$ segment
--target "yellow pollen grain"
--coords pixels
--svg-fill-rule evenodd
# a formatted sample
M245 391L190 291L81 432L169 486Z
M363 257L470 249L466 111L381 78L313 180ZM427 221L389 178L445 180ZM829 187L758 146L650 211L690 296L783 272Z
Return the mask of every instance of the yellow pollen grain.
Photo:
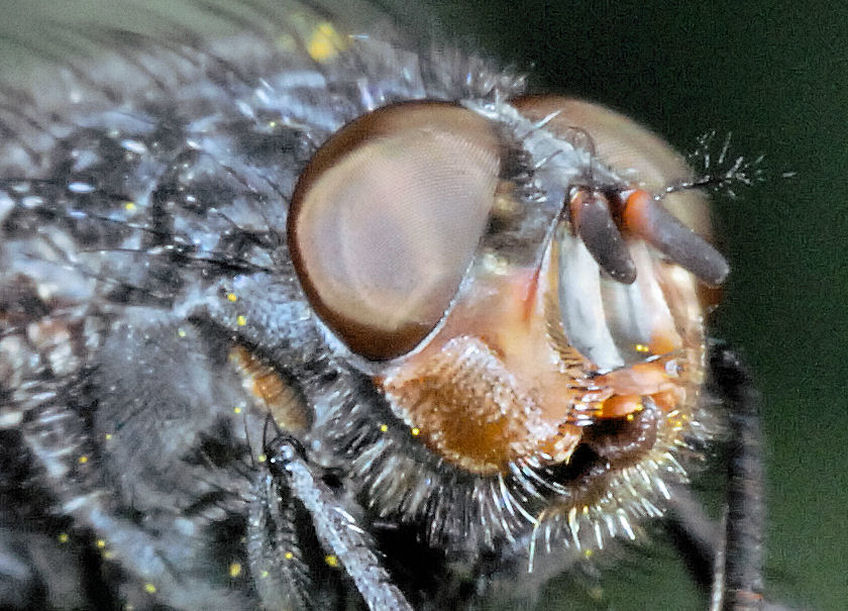
M268 578L270 574L269 571L265 570L262 570L260 574L260 576L262 579L266 579Z
M183 338L185 338L187 334L185 330L181 328L178 328L177 333L178 337Z
M338 34L331 24L322 21L314 30L307 44L307 52L313 60L320 62L331 60L345 47L344 39Z
M257 460L258 462L263 463L267 460L267 456L263 453L263 454L258 455Z
M593 550L591 549L588 549L584 550L584 555L586 558L590 558L593 554Z
M105 548L106 544L105 540L101 539L98 539L96 542L96 546L101 549Z
M234 293L231 292L226 295L227 300L234 303L238 300L238 296Z
M86 455L83 455L78 458L78 463L81 464L85 464L87 463L89 459Z
M379 427L380 432L385 433L388 431L388 426L385 424L380 424Z
M238 406L235 406L233 410L235 414L239 414L242 412L242 408Z
M150 594L152 594L156 593L157 589L155 585L151 583L146 583L144 586L145 591Z
M329 555L325 556L325 563L329 566L333 568L337 567L339 563L337 556L330 554L332 555Z
M635 344L634 349L638 352L642 353L646 353L650 351L650 347L644 344Z
M411 430L411 434L414 436L418 436L420 433L421 432L419 428L417 427L413 427Z
M626 419L628 422L632 422L634 419L634 415L633 413L629 413L626 415Z
M107 433L103 436L106 441L110 441L112 438L113 437L111 433Z
M131 201L128 201L124 203L124 208L126 211L131 212L135 211L137 207L135 203Z
M229 567L229 575L231 578L235 578L241 575L242 571L242 567L241 563L237 562L232 562Z
M60 533L57 538L59 542L63 544L68 542L70 536L66 533Z
M115 555L113 551L109 550L105 550L102 554L103 558L107 560L111 560Z
M288 552L285 552L284 557L286 560L290 560L294 558L294 554L290 551L286 551Z
M236 321L238 326L245 326L247 322L246 316L240 315L236 317Z

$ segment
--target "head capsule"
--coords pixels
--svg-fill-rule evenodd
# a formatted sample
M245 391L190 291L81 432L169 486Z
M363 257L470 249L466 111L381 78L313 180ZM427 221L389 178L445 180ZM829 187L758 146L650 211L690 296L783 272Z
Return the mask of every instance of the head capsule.
M600 507L608 482L629 469L646 468L657 474L674 461L673 453L690 427L704 375L705 341L699 283L720 284L728 270L725 261L700 234L708 234L706 200L694 189L667 193L667 186L689 179L689 171L677 153L648 130L601 106L561 97L525 97L508 102L414 103L386 107L349 124L317 153L297 185L289 219L288 240L297 273L317 314L356 366L370 373L400 423L442 463L479 478L531 478L517 483L547 499L543 507L526 506L526 513L550 512L550 499L563 508ZM611 504L613 509L637 506L636 492ZM648 477L644 492L656 495L659 484Z

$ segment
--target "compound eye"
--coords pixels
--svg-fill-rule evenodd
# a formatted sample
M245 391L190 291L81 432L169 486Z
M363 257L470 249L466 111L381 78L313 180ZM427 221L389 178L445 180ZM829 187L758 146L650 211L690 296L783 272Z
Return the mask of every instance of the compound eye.
M288 243L297 274L315 311L353 352L372 360L391 359L408 353L439 323L458 289L486 227L497 184L500 165L499 141L487 121L463 108L441 103L409 103L386 107L359 118L335 134L312 158L295 188L288 223Z

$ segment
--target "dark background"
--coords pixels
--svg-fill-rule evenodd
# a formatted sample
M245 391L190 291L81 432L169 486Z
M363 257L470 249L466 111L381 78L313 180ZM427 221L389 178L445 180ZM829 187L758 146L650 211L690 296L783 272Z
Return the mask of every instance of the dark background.
M751 365L763 395L768 471L768 540L767 577L772 598L806 608L843 609L848 603L848 538L846 500L848 489L848 325L848 218L848 145L848 10L835 3L802 3L781 1L691 2L672 9L673 3L652 1L566 2L472 0L434 3L448 30L455 31L509 63L529 68L537 86L593 99L613 107L652 127L683 151L692 150L697 136L711 129L733 134L733 150L752 158L765 153L765 167L774 176L736 200L720 199L716 204L716 233L733 267L715 323L715 334L738 345ZM607 598L615 608L685 607L695 604L687 588L673 562L664 570L604 578ZM798 173L794 179L778 178L785 170Z
M771 598L805 608L842 609L848 599L848 530L846 526L848 483L848 365L845 358L848 245L846 120L848 107L848 10L820 4L762 0L685 3L682 7L650 0L618 2L564 2L473 0L430 3L449 34L510 64L529 71L535 88L575 94L605 103L650 126L684 151L694 149L696 138L710 129L733 134L733 150L753 158L763 153L772 178L734 200L720 199L716 204L717 236L733 267L715 323L715 334L733 342L748 358L763 394L768 468L768 581ZM665 608L704 608L671 551L657 543L648 554L624 559L604 572L602 605L618 609ZM87 1L44 3L83 21L98 18L110 3ZM2 0L0 16L28 22L29 1ZM5 43L0 48L0 71L28 72ZM552 589L547 608L569 607L572 600ZM778 178L786 170L798 173L794 179Z

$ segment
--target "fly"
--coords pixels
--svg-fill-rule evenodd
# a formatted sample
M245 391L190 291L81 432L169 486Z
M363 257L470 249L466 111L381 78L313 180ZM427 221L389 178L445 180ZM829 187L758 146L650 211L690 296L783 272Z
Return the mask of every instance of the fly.
M383 15L372 24L340 7L306 4L192 2L186 8L226 31L209 37L179 18L141 10L152 31L88 25L33 42L7 35L43 62L42 81L9 87L0 98L0 331L3 569L15 587L1 593L7 607L342 608L436 608L526 604L548 580L593 570L595 558L645 536L657 520L672 525L715 585L714 608L754 608L762 604L757 394L732 351L708 339L705 319L730 266L710 242L708 190L751 182L757 169L743 161L696 169L648 129L601 105L555 95L528 95L522 75L403 34ZM706 447L722 439L718 401L728 408L732 451L726 537L700 533L702 518L685 488Z

